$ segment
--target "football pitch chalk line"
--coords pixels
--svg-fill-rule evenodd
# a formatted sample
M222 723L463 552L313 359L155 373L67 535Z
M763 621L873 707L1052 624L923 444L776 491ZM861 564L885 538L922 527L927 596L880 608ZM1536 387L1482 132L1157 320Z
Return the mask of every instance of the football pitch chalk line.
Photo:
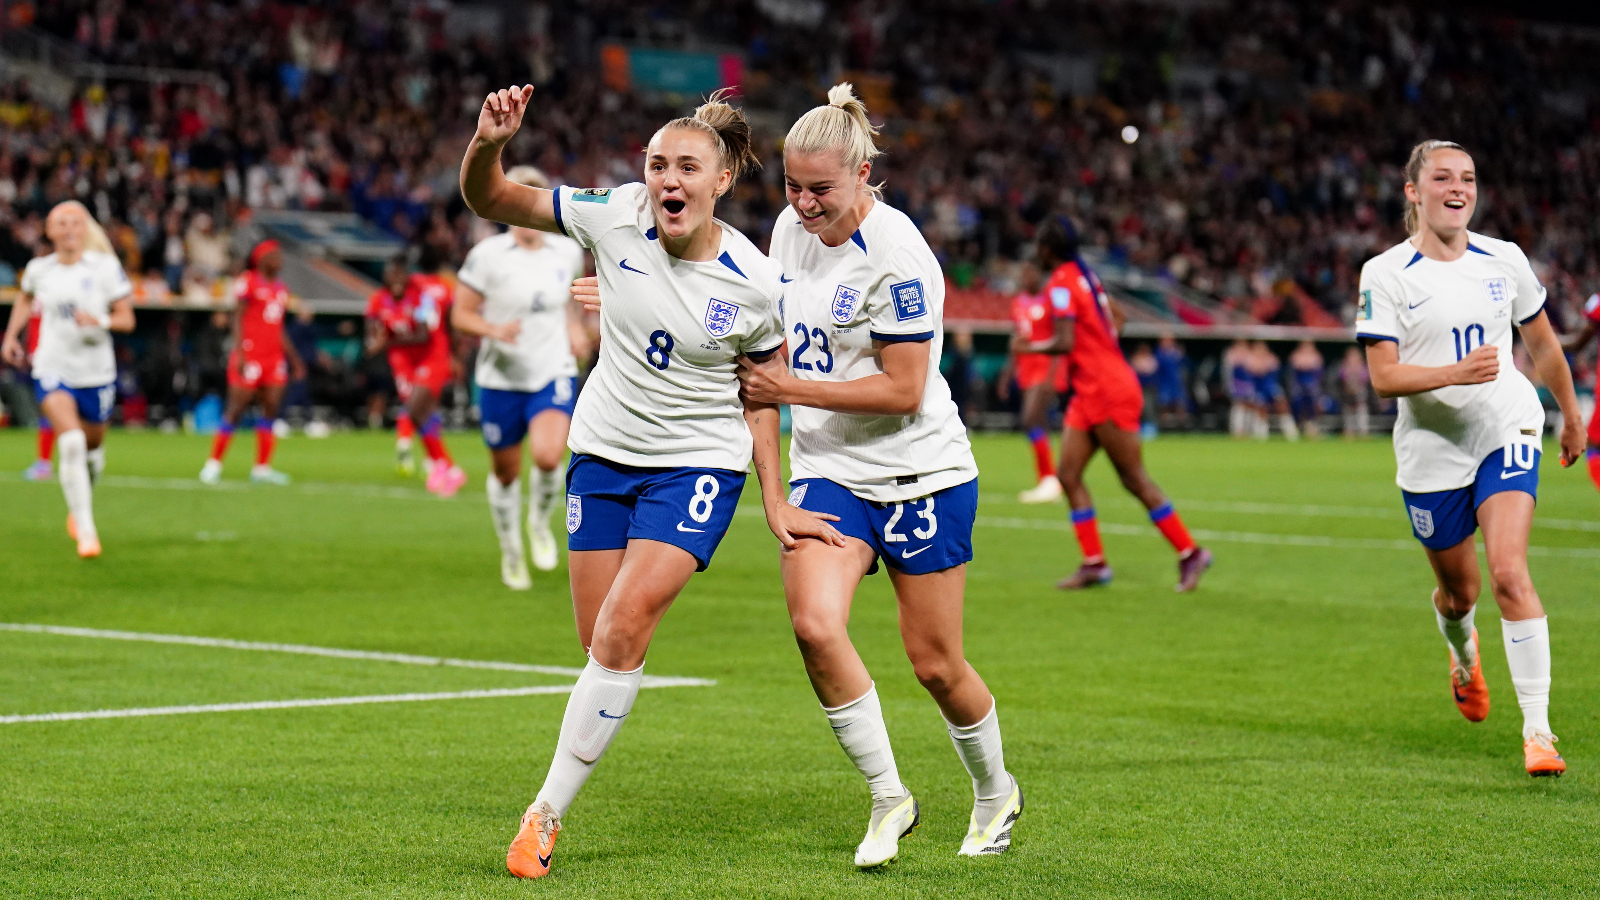
M206 647L247 651L272 652L414 665L498 670L575 677L583 671L578 668L343 649L307 645L244 641L216 638L109 630L27 623L0 623L0 631ZM507 697L570 693L575 685L544 685L515 688L487 689L446 692L396 694L100 710L0 716L0 725L7 724L298 708ZM681 677L644 675L640 688L715 686L715 680Z

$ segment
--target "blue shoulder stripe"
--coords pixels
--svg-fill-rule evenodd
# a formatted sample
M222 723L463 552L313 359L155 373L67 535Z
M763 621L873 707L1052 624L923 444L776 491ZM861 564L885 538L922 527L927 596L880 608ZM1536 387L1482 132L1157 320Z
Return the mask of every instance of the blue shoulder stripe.
M851 235L851 240L858 245L863 252L868 252L863 238L859 229Z
M735 263L729 252L725 251L718 257L718 261L720 262L742 277L749 279Z

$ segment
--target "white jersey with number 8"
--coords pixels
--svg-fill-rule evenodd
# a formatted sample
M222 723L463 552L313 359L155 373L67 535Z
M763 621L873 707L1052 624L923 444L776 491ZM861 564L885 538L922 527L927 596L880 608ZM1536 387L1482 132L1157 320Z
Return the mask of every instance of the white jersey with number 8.
M1547 293L1517 245L1469 232L1469 251L1452 263L1424 257L1407 241L1366 262L1361 275L1356 331L1363 341L1395 341L1401 364L1434 367L1451 366L1483 344L1498 347L1499 369L1496 380L1478 385L1452 385L1400 399L1393 439L1398 463L1397 484L1406 491L1423 493L1457 489L1472 484L1485 457L1511 444L1540 445L1545 415L1533 386L1512 362L1513 324L1520 327L1541 314Z
M690 262L669 256L658 240L645 185L634 183L611 189L557 188L554 198L556 219L563 232L593 253L602 298L600 356L577 402L569 439L569 449L626 465L654 468L703 467L744 471L751 458L752 440L744 419L735 362L741 354L763 357L783 344L778 309L783 290L779 269L740 233L719 221L723 239L716 259Z

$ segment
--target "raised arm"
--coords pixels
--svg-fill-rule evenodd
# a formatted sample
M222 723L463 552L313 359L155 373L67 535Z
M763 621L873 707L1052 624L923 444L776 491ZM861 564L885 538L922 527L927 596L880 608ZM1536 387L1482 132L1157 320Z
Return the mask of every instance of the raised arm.
M929 358L929 341L876 342L883 371L879 374L843 382L806 380L793 377L786 366L755 363L746 357L741 357L739 374L747 397L758 402L807 406L837 412L865 415L913 415L920 409L925 391Z
M1479 346L1464 358L1453 365L1434 367L1401 364L1398 359L1398 344L1390 340L1369 340L1367 344L1366 355L1372 386L1379 396L1389 398L1408 396L1447 386L1486 383L1496 379L1499 369L1498 348L1491 344Z
M1569 466L1582 456L1587 441L1582 425L1582 413L1579 409L1570 371L1559 339L1542 309L1534 318L1521 325L1519 330L1541 380L1554 396L1562 413L1563 427L1559 437L1562 466Z
M503 147L518 131L534 89L530 84L489 93L481 109L477 128L463 159L460 175L460 187L465 204L480 217L510 225L516 225L559 234L552 191L509 182L504 176L500 159Z

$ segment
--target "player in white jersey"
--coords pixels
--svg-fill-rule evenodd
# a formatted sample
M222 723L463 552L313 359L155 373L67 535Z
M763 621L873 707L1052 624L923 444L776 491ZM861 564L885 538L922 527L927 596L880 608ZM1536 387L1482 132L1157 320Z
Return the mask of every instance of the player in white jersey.
M590 658L569 699L550 771L507 854L507 867L520 878L545 876L562 817L628 715L640 688L644 655L659 620L695 571L704 569L730 522L753 457L770 526L786 545L808 535L843 543L843 539L825 520L785 503L779 471L778 414L774 405L740 402L737 359L772 357L781 346L781 272L742 235L713 217L715 202L755 160L745 118L715 95L691 117L669 121L648 142L644 181L615 188L543 190L509 182L500 171L500 150L518 129L534 89L528 85L488 95L460 172L463 197L474 212L493 221L568 235L593 254L606 305L602 312L600 356L576 405L568 444L574 455L567 473L569 566L578 634Z
M1438 584L1432 595L1438 625L1450 649L1452 693L1462 714L1474 723L1487 717L1490 701L1481 669L1481 646L1472 618L1481 583L1473 532L1482 527L1493 596L1498 604L1508 665L1522 711L1525 769L1534 776L1559 775L1566 769L1548 720L1551 661L1546 614L1528 572L1526 555L1537 490L1544 412L1532 385L1512 364L1513 326L1517 327L1540 376L1565 414L1560 440L1561 465L1570 466L1583 451L1584 441L1571 375L1558 340L1544 312L1545 292L1520 247L1468 231L1478 193L1473 159L1456 143L1428 140L1414 148L1405 170L1409 239L1365 263L1361 277L1357 332L1366 349L1372 384L1380 396L1400 398L1394 441L1401 489L1415 535L1424 546Z
M793 125L783 146L788 204L775 223L770 252L790 281L783 306L789 368L749 365L740 370L748 399L792 405L791 504L835 516L844 544L807 539L781 551L781 567L793 628L815 691L844 751L868 782L873 802L869 826L854 859L863 869L887 863L898 854L898 840L920 821L918 804L899 778L874 682L850 641L846 623L859 581L885 563L897 597L903 641L916 676L938 704L959 757L973 779L975 802L961 855L1003 853L1024 802L1016 781L1004 766L995 699L961 651L965 564L971 559L978 473L964 426L939 369L945 284L938 261L911 219L883 202L870 179L875 131L847 83L829 91L829 105L813 109Z
M134 325L130 284L105 235L80 202L68 201L53 207L46 220L46 232L55 252L29 261L20 280L21 293L11 312L0 352L8 363L20 366L27 358L18 336L29 320L35 302L43 307L39 343L31 361L40 408L56 435L60 457L59 478L68 508L67 528L81 558L99 557L101 549L92 509L92 488L104 466L104 427L114 405L116 369L111 332L132 332Z
M482 337L476 367L482 437L490 451L492 470L486 482L491 516L502 550L502 580L513 589L531 588L522 546L520 477L523 441L528 437L535 469L527 520L534 567L547 572L557 565L557 545L549 526L549 514L560 492L559 467L565 451L576 394L577 358L588 359L589 342L580 311L569 312L572 282L583 274L583 250L574 240L514 225L509 231L486 239L471 249L460 271L451 323L457 331ZM505 175L510 182L548 189L546 177L532 166L518 166Z

